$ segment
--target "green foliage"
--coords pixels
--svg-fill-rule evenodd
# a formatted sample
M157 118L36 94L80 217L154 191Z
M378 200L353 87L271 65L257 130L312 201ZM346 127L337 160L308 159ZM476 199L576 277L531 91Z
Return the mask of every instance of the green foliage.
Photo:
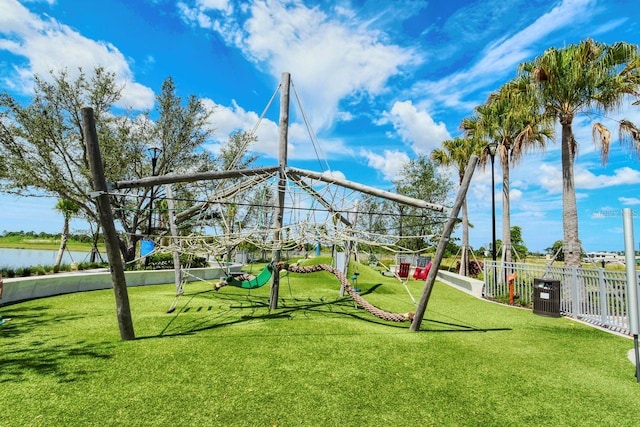
M26 267L22 267L14 269L5 267L0 268L0 272L2 276L11 278L16 277L27 277L54 274L64 272L88 270L107 267L109 263L103 262L81 262L83 263L65 264L61 264L56 266L40 265Z
M511 241L512 247L518 254L522 259L526 258L528 253L528 249L525 244L522 235L522 231L521 227L517 226L511 226Z
M15 243L25 243L29 242L31 243L35 242L44 243L43 241L51 241L51 243L59 244L61 233L52 233L28 231L29 232L21 231L5 231L0 236L0 244L5 245ZM80 233L73 233L69 235L69 242L86 243L91 243L91 236Z
M12 319L0 327L0 379L4 404L0 417L0 426L137 426L142 425L221 426L332 426L417 425L462 426L495 425L611 426L636 425L640 407L633 367L626 357L632 341L573 321L533 315L531 311L502 306L477 299L439 283L434 287L431 304L419 333L409 332L407 324L383 323L338 294L340 286L332 275L322 272L305 275L282 273L279 309L268 310L269 287L248 291L226 287L215 293L208 282L189 282L174 314L164 313L175 297L174 284L129 288L129 293L137 340L124 342L119 337L112 290L77 293L0 307L0 317ZM366 300L393 311L409 310L413 305L399 282L360 264L358 286ZM408 287L418 296L424 283L410 280Z
M531 302L526 298L521 297L521 296L516 294L515 296L514 294L514 306L524 307L531 308ZM509 294L503 294L495 297L495 301L499 302L503 304L508 304L510 303L510 299Z
M93 108L98 141L107 181L111 182L141 178L152 174L152 164L147 157L149 145L158 145L161 151L157 163L156 175L197 169L210 160L208 154L200 148L212 132L208 124L212 111L192 95L185 100L178 96L172 78L166 78L156 99L157 110L136 114L132 111L123 111L117 107L122 88L117 84L115 74L97 66L90 74L80 69L74 77L66 70L51 73L47 78L35 75L34 96L28 104L22 105L7 93L0 93L0 157L4 173L0 182L0 191L22 195L51 195L64 200L67 204L62 211L66 216L69 208L77 208L92 225L99 222L96 200L89 195L93 182L86 153L81 109L87 105ZM115 220L125 232L120 234L122 254L125 260L133 260L140 231L148 224L152 188L122 189L118 195L111 198ZM179 199L187 191L184 185L176 187L176 195Z
M551 255L552 256L556 255L556 260L559 261L564 261L564 254L562 250L563 245L563 241L561 240L556 240L551 247L546 249L547 253Z
M145 268L153 270L160 269L173 269L174 267L173 255L170 253L160 253L158 254L152 254L148 256L147 255L148 261ZM200 268L208 266L208 262L205 257L192 256L188 254L180 254L180 262L182 267L187 268Z
M437 243L437 239L428 239L413 236L433 236L441 234L444 222L442 214L428 209L421 209L393 202L387 202L385 211L394 213L387 227L395 234L402 237L398 244L412 250L419 250L432 246ZM423 155L409 161L403 169L398 179L394 180L395 189L397 193L438 205L444 205L448 198L453 185L447 177L438 173L435 166L428 157Z

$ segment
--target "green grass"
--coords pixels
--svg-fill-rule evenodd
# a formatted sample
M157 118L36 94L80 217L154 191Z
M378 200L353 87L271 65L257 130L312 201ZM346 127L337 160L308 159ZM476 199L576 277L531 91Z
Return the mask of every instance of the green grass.
M26 236L0 236L0 248L25 249L58 250L60 246L60 239L52 237ZM73 251L90 251L92 246L91 243L69 240L67 243L67 249ZM104 245L101 240L98 246L99 250L103 253L105 253Z
M540 317L527 311L478 300L443 284L436 284L420 333L409 332L408 325L380 321L338 295L338 281L326 272L303 275L282 273L279 309L268 311L268 286L249 292L228 286L216 293L204 282L189 283L175 313L166 314L175 293L172 285L131 288L129 292L137 340L120 341L112 291L98 291L60 296L0 307L0 315L12 319L0 327L0 354L1 426L376 426L380 425L493 426L635 426L640 408L640 386L633 376L634 368L625 356L633 341L568 320ZM389 311L406 312L414 307L405 289L396 281L361 265L358 286L367 300ZM413 281L410 290L418 299L423 283Z

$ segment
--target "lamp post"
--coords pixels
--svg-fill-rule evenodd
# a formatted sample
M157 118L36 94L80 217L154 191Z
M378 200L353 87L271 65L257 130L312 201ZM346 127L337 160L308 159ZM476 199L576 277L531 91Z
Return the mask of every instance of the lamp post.
M495 195L495 178L494 167L495 155L497 151L498 145L496 142L493 142L488 144L486 148L489 153L491 161L491 166L492 198L492 258L495 268L496 256L496 218Z
M151 155L152 169L152 176L156 176L156 168L158 157L162 150L156 146L148 148ZM149 217L148 222L147 235L150 236L152 228L152 217L153 205L154 189L152 185L151 187L150 199L149 206Z

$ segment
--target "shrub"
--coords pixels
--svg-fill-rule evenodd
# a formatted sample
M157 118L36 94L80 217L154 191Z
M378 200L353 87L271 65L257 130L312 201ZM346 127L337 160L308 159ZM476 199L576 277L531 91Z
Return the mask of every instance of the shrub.
M168 253L162 253L160 254L153 254L148 256L148 261L145 268L148 269L174 269L173 255ZM185 254L180 254L180 261L181 265L187 268L200 268L208 266L208 262L205 257L192 256Z

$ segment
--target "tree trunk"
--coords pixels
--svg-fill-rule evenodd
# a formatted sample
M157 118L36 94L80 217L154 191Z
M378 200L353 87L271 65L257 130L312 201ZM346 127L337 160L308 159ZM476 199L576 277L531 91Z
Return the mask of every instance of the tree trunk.
M562 197L563 203L563 231L564 235L563 244L563 251L565 262L567 266L579 266L581 249L578 234L578 223L577 208L574 179L574 162L575 156L574 139L572 129L572 118L561 120L562 130L562 161L563 193Z
M100 227L98 223L97 230L92 236L92 248L90 258L90 262L93 263L97 262L98 257L99 257L101 262L103 262L102 258L100 255L98 248L98 241L100 237Z
M503 172L503 184L502 182L503 189L502 212L502 247L503 255L502 259L506 262L511 262L512 258L511 248L512 246L511 242L510 219L510 200L509 196L510 186L510 175L509 154L509 150L505 150L506 154L501 157L501 165Z
M65 216L63 228L61 236L61 241L59 249L54 264L54 268L59 267L62 261L63 255L66 248L69 232L69 219Z

